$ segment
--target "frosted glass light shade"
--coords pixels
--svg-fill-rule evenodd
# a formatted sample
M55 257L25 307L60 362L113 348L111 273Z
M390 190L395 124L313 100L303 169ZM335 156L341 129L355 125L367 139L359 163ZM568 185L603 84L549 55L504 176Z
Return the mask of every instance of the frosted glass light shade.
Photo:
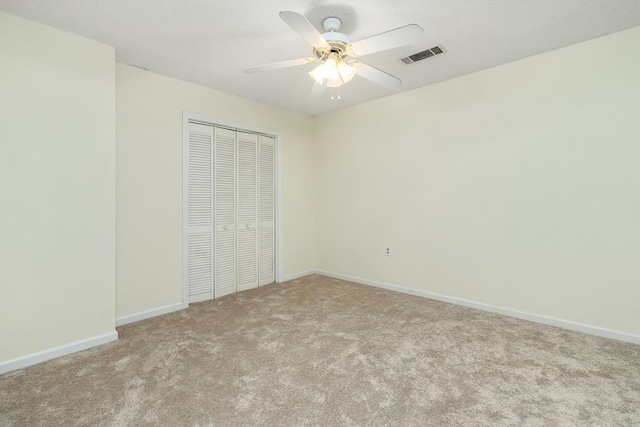
M327 80L327 87L332 88L340 87L343 83L341 79L339 78L331 80Z
M343 83L347 83L348 82L355 76L356 72L356 68L342 61L341 60L337 67L341 78Z
M318 84L322 85L324 82L324 71L323 73L324 64L321 64L309 73L309 74Z
M356 73L356 68L336 58L335 54L331 54L324 62L309 73L310 76L320 85L324 84L326 79L327 87L338 87L351 80Z

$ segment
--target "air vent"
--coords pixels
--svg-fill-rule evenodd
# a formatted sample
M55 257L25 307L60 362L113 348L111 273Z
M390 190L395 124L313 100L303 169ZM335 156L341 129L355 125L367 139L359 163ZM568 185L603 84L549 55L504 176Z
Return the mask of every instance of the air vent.
M411 64L425 59L431 57L444 53L444 48L441 46L435 46L435 47L404 57L400 59L403 63L407 64Z

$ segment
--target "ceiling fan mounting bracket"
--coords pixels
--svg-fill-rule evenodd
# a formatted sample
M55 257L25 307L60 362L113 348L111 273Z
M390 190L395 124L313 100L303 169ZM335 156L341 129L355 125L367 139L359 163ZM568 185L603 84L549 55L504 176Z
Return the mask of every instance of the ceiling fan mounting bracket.
M328 17L323 20L322 25L325 30L329 32L338 31L340 28L342 23L341 19L340 19L336 17Z

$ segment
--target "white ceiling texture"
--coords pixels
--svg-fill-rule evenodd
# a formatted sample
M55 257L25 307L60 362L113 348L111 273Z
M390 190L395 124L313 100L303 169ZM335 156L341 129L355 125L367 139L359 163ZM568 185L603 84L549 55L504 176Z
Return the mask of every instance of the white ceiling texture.
M106 43L115 47L118 62L135 65L162 74L308 115L316 115L441 81L635 26L640 25L640 0L341 0L108 0L0 0L0 10ZM358 76L341 88L341 100L332 101L330 95L314 102L308 97L314 80L307 73L316 66L311 64L257 74L245 74L242 69L267 63L312 56L311 46L279 17L279 12L286 10L302 13L322 33L322 19L335 15L343 20L341 31L355 41L414 22L424 28L424 39L418 43L358 58L364 62L400 78L403 84L397 89L386 89ZM399 58L441 44L447 53L409 65L402 63ZM598 52L593 52L593 60L598 61Z

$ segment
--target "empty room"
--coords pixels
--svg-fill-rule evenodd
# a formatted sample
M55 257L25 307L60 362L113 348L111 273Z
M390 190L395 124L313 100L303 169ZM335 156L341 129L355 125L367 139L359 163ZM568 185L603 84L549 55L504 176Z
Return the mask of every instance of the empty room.
M637 0L345 1L276 1L168 0L146 1L0 0L0 426L372 426L640 426L640 4Z

